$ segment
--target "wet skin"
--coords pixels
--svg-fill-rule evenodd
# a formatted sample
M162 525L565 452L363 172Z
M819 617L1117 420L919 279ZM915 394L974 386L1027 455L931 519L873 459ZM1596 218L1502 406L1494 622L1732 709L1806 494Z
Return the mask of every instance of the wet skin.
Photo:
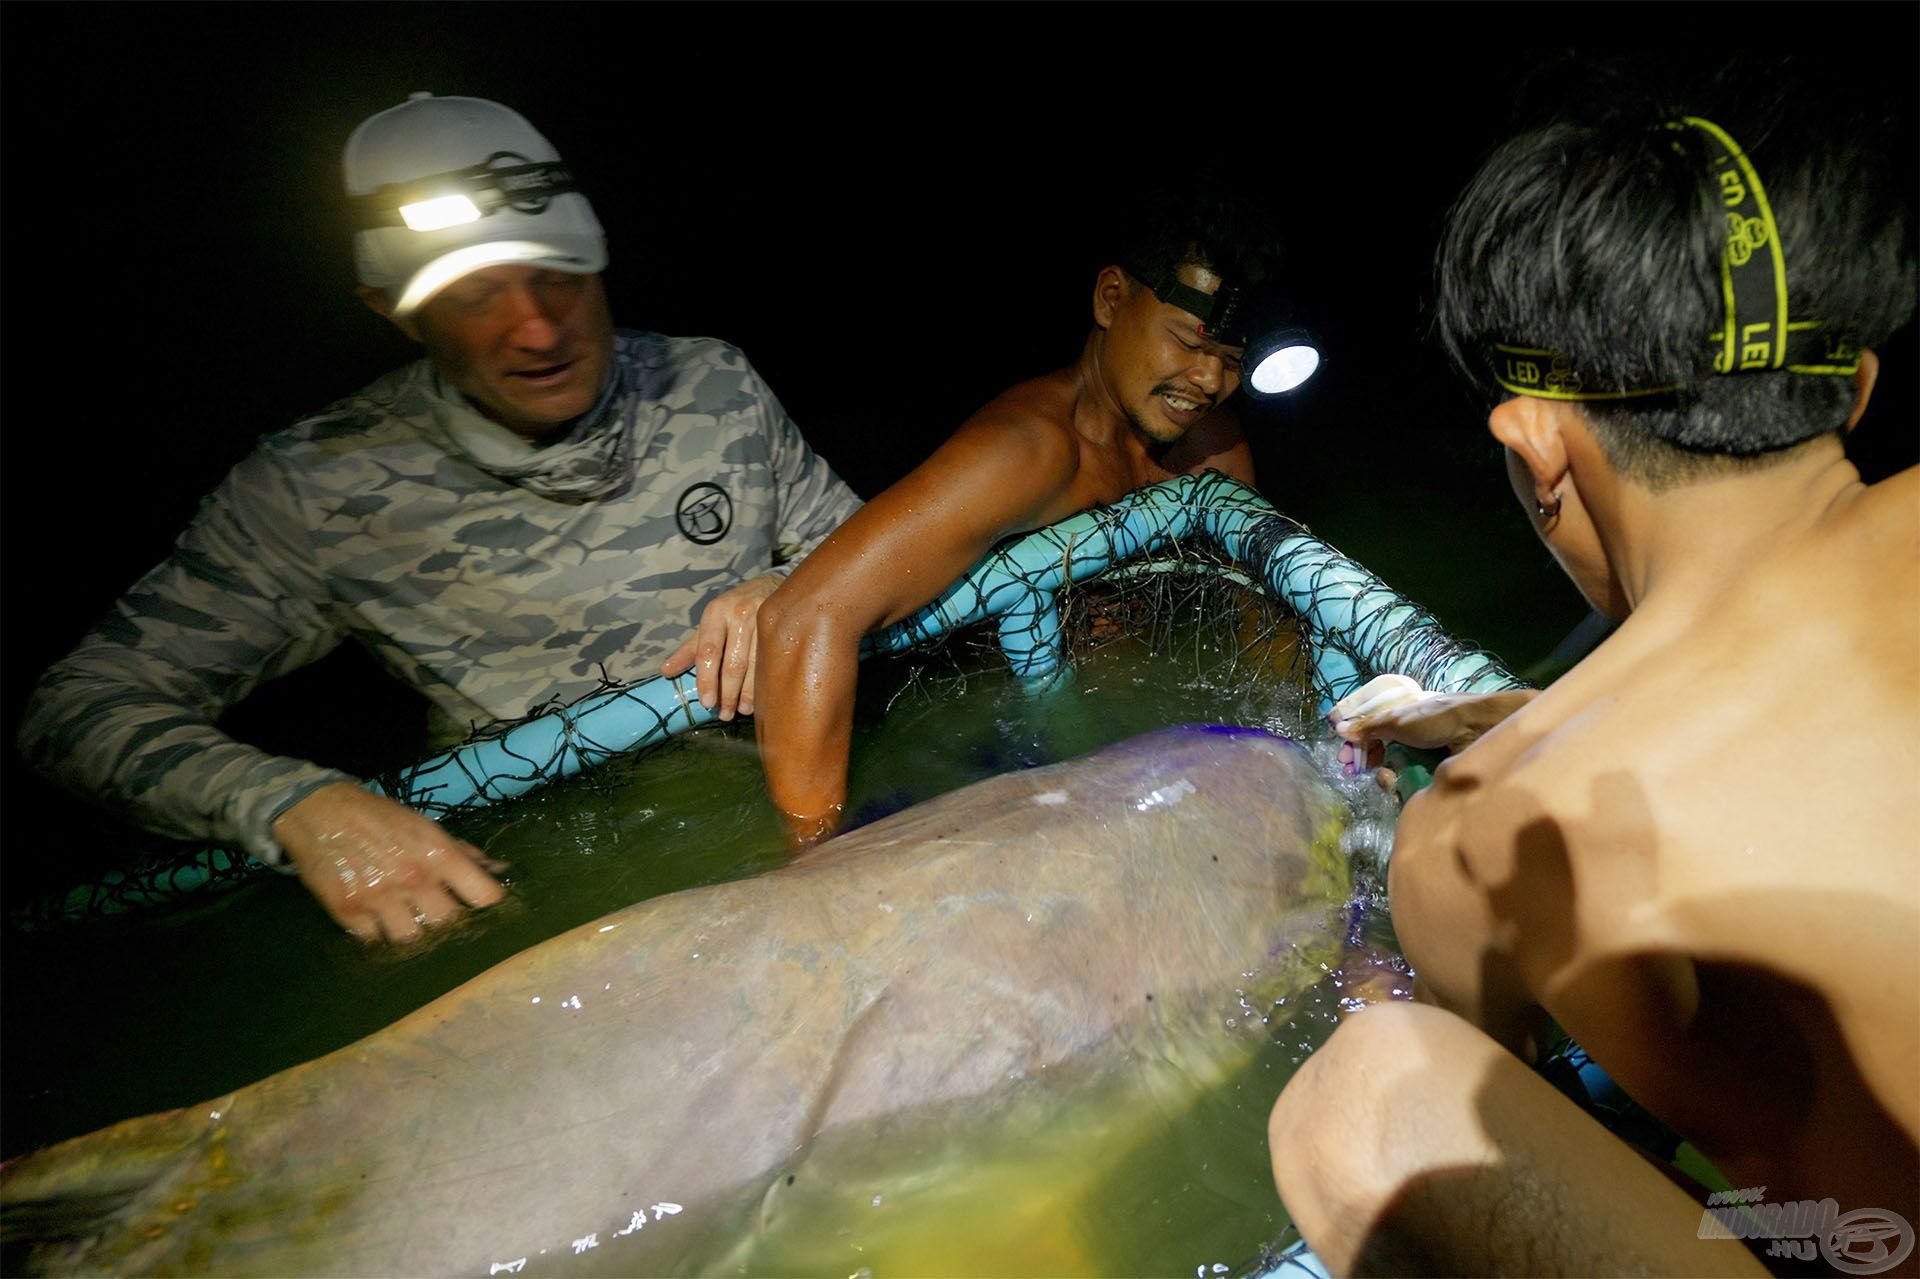
M1239 350L1208 340L1194 315L1167 303L1111 265L1096 278L1092 299L1093 328L1076 365L1015 386L982 408L923 464L863 507L805 560L763 606L758 616L756 726L772 796L798 846L834 830L844 799L860 639L928 604L1004 537L1044 526L1153 482L1212 467L1252 486L1252 455L1226 402L1239 385ZM1222 281L1206 269L1188 264L1178 278L1202 292L1216 292Z
M989 780L861 829L768 876L647 901L530 949L365 1041L220 1099L116 1126L8 1164L0 1184L9 1231L8 1273L482 1274L527 1257L526 1272L653 1273L707 1271L794 1176L832 1176L810 1160L830 1135L937 1106L941 1123L965 1129L1079 1081L1179 1055L1200 1024L1218 1028L1256 972L1289 995L1318 979L1345 926L1346 875L1337 851L1339 809L1301 748L1258 732L1177 728L1135 739L1087 758ZM1232 1043L1249 1055L1264 1039L1250 1020ZM600 1246L576 1258L568 1245L592 1234ZM674 1207L632 1230L634 1212Z
M1630 1095L1698 1147L1737 1187L1765 1186L1767 1202L1835 1200L1840 1212L1881 1211L1920 1221L1920 988L1914 961L1920 914L1911 784L1920 762L1920 469L1866 486L1834 433L1751 464L1727 464L1657 488L1616 470L1578 406L1518 397L1495 408L1488 427L1508 452L1510 480L1545 543L1587 600L1623 622L1602 645L1538 696L1494 708L1402 814L1389 877L1395 927L1430 1009L1330 1039L1321 1065L1289 1084L1275 1113L1275 1175L1307 1238L1337 1272L1371 1248L1462 1244L1446 1227L1531 1183L1554 1185L1552 1227L1508 1241L1509 1252L1411 1263L1412 1270L1470 1273L1559 1265L1583 1273L1705 1273L1689 1250L1700 1212L1593 1120L1549 1091L1537 1113L1487 1151L1489 1120L1541 1046L1549 1015ZM1342 726L1350 739L1453 740L1466 707L1441 703ZM1321 1159L1326 1151L1371 1149L1369 1132L1393 1132L1396 1164ZM1576 1180L1611 1159L1620 1170L1606 1196L1584 1193ZM1484 1186L1436 1192L1458 1168L1504 1171ZM1878 361L1864 352L1849 429L1865 408ZM1417 1071L1352 1068L1369 1058L1419 1064Z
M422 344L436 371L486 417L536 445L591 409L610 374L613 324L601 278L521 265L499 265L475 270L451 282L411 315L395 315L387 294L364 286L359 293L366 305ZM503 900L504 891L494 876L505 868L419 813L351 783L338 783L316 790L276 818L272 833L301 879L334 921L361 940L408 942L423 931ZM751 711L754 613L775 585L771 576L748 579L708 602L692 635L662 666L672 676L698 663L698 690L708 705L725 704L726 718L743 698Z

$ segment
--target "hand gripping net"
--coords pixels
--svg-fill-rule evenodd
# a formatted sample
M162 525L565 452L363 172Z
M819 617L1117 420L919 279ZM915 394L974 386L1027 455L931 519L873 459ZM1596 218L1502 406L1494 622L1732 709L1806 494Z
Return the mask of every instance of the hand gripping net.
M863 657L927 649L989 621L1009 670L1024 681L1047 682L1067 670L1071 617L1081 617L1080 632L1160 630L1159 645L1175 642L1179 614L1222 609L1215 593L1224 583L1260 608L1229 607L1238 664L1272 675L1274 646L1298 643L1305 653L1295 668L1321 712L1375 674L1397 671L1436 691L1491 691L1522 686L1492 655L1459 645L1428 614L1235 480L1210 471L1140 489L1121 500L1003 543L922 611L863 642ZM625 684L610 683L583 698L484 729L463 745L367 785L441 820L514 797L617 756L661 743L717 718L698 701L692 673ZM252 878L262 867L244 854L222 847L149 853L127 868L15 914L14 924L43 924L164 905ZM1094 579L1111 590L1074 589Z

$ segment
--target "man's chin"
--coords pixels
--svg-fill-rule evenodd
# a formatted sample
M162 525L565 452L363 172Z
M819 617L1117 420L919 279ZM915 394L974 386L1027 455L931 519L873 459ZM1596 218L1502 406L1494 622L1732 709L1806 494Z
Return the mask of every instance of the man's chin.
M1147 413L1130 415L1130 422L1137 434L1152 444L1164 446L1176 443L1186 435L1187 427L1169 422L1150 409Z
M572 395L564 397L531 397L523 396L503 397L505 401L487 415L522 437L536 441L543 440L585 413L592 407L593 397Z

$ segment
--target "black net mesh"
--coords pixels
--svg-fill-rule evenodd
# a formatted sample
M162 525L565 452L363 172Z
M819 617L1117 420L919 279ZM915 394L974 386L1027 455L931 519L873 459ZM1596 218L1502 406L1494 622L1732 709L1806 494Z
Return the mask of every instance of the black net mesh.
M1460 646L1425 612L1235 482L1211 472L1159 485L1004 545L917 616L866 642L869 655L912 654L870 663L862 682L884 682L889 713L906 701L933 704L981 678L1046 683L1099 671L1103 653L1123 649L1152 653L1169 680L1245 691L1251 700L1235 718L1298 734L1314 732L1319 712L1377 672L1398 671L1433 689L1494 689L1518 683L1490 655ZM440 820L452 820L637 749L655 749L712 718L693 698L690 678L623 684L608 680L588 695L482 729L460 748L376 780L380 789ZM228 849L167 847L142 853L124 868L9 913L12 926L29 927L177 906L245 883L263 868L243 854Z

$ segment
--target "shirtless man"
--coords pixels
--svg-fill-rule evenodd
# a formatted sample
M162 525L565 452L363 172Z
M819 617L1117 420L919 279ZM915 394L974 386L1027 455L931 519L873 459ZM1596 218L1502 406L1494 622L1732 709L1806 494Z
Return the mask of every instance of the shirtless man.
M1513 487L1544 542L1588 600L1621 625L1594 653L1539 695L1392 701L1368 713L1336 707L1336 728L1361 750L1382 739L1455 750L1400 819L1389 883L1396 932L1418 976L1415 1004L1381 1005L1345 1023L1283 1091L1269 1129L1278 1189L1308 1242L1334 1273L1750 1274L1812 1254L1851 1273L1913 1273L1920 1171L1920 470L1867 487L1841 450L1875 383L1874 353L1913 310L1914 257L1906 211L1891 207L1856 128L1810 121L1810 101L1781 93L1776 103L1694 105L1712 121L1640 110L1525 133L1492 156L1454 210L1440 258L1440 325L1455 361L1486 390ZM1531 1071L1552 1018L1634 1099L1670 1125L1762 1204L1834 1201L1840 1227L1746 1245L1702 1224L1703 1204Z
M1151 208L1093 283L1091 329L1077 363L1011 388L974 414L926 462L867 504L815 550L762 606L758 622L755 726L772 794L794 843L803 845L833 833L845 799L860 639L915 612L934 599L1001 539L1038 528L1157 481L1210 468L1252 485L1252 457L1227 402L1240 383L1239 292L1258 279L1233 242L1206 230L1219 211L1205 200Z

